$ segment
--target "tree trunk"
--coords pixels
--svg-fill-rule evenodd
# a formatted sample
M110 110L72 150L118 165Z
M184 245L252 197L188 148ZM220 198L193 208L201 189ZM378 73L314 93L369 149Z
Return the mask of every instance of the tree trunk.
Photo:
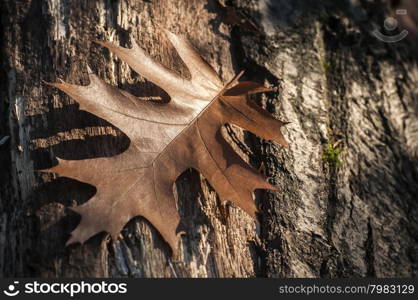
M418 162L418 78L417 57L407 39L395 44L383 43L371 34L373 27L383 24L386 9L383 1L243 0L227 3L257 28L251 31L239 22L227 25L227 8L214 0L144 0L92 1L46 0L16 1L1 1L1 48L0 157L1 163L0 276L84 277L361 277L417 276L418 272ZM130 141L122 132L107 122L78 108L78 104L57 90L42 84L42 80L54 82L61 78L70 83L88 84L86 63L103 79L138 96L166 97L164 92L132 71L128 66L93 41L104 40L130 47L130 36L156 60L188 77L188 72L160 28L187 35L193 44L226 82L242 69L247 79L278 87L278 92L266 94L256 99L259 104L283 120L292 122L283 131L291 147L285 149L227 124L224 130L234 148L256 168L264 172L280 192L259 191L254 194L260 211L258 224L234 205L221 202L203 177L192 169L181 175L176 184L181 217L186 229L179 255L174 256L156 230L143 218L137 217L126 225L117 242L113 242L105 233L95 236L82 245L63 246L80 218L65 208L86 202L95 192L95 188L87 184L33 171L56 165L56 156L68 159L81 159L114 155L125 151Z

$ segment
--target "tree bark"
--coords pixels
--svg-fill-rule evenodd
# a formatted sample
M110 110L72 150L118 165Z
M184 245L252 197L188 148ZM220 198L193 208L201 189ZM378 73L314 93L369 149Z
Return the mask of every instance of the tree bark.
M226 7L214 0L87 1L51 0L14 1L1 1L1 65L0 140L1 182L0 201L0 275L4 277L251 277L365 277L416 276L418 272L418 71L413 45L406 40L393 44L382 43L369 32L382 24L387 12L384 1L239 0L226 3L253 23L259 29L251 32L238 24L226 25ZM122 132L104 120L78 109L78 104L63 94L42 84L42 80L54 82L61 78L70 83L87 84L86 62L104 80L139 96L167 97L164 92L132 71L128 66L92 41L103 40L130 47L130 36L155 59L187 77L188 72L160 28L187 35L193 44L226 82L242 69L247 79L278 87L278 92L257 97L258 103L279 118L291 122L283 131L291 147L285 149L228 124L223 131L239 154L267 175L272 183L281 189L277 192L257 191L255 196L260 212L257 224L240 209L228 203L221 203L203 177L193 170L182 174L176 184L180 214L186 229L179 255L174 256L156 230L144 218L136 217L126 225L116 243L103 233L92 238L83 245L63 246L80 218L65 208L86 202L95 192L95 188L80 182L33 171L56 165L56 156L68 159L81 159L114 155L125 151L130 141ZM334 157L335 149L343 149L342 153Z

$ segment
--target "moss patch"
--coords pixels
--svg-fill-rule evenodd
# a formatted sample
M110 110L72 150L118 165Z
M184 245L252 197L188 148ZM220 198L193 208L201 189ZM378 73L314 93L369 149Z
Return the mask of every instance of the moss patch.
M338 167L342 165L342 161L340 160L340 156L343 151L343 149L338 147L338 145L333 143L334 142L328 142L324 151L322 155L322 158L324 162L329 164L330 166L334 166Z

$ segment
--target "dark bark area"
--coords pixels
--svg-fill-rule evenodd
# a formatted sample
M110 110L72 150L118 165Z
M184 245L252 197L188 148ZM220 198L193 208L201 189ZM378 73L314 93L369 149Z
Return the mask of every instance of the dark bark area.
M256 25L260 32L248 31L242 26L225 24L226 9L219 2L201 0L153 1L83 1L55 0L5 1L0 4L0 48L1 54L0 93L0 213L0 276L89 277L365 277L416 276L418 271L418 72L414 44L407 40L392 44L383 43L370 33L375 26L380 27L388 12L386 2L380 1L246 0L226 2ZM291 122L283 132L291 147L285 149L227 124L224 133L239 153L267 175L272 183L281 188L279 192L256 191L256 198L260 211L258 225L240 209L218 200L214 191L196 171L190 169L177 180L179 207L186 230L180 255L174 257L158 233L145 219L138 217L128 223L115 244L106 234L95 236L83 245L63 246L80 218L65 207L86 202L96 192L94 187L73 180L33 172L56 164L55 156L71 159L111 156L125 151L130 140L119 130L104 120L78 109L78 104L63 94L40 83L61 78L70 83L87 84L86 62L103 79L138 96L167 96L161 89L144 80L109 52L91 42L98 39L130 46L130 33L146 51L159 61L186 76L188 72L163 34L161 28L187 35L198 50L226 81L241 70L246 70L245 78L278 87L278 92L260 96L255 100L279 118ZM336 159L328 155L327 145L344 150Z

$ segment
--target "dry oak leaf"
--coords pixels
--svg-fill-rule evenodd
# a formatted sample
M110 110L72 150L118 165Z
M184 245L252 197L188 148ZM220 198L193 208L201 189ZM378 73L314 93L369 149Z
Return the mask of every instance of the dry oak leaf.
M137 216L142 216L152 223L175 253L177 249L179 234L177 230L180 220L176 201L173 191L173 186L178 176L189 168L196 168L207 179L223 201L229 200L254 217L257 210L252 195L254 189L274 189L265 178L249 167L223 138L220 129L225 123L232 123L256 134L262 138L275 141L287 146L280 129L285 123L276 119L252 102L248 94L272 90L254 82L238 82L239 75L224 85L213 69L201 57L186 39L170 32L165 33L190 71L191 79L187 80L152 59L132 40L133 45L130 49L103 42L98 42L116 55L138 73L165 90L172 99L167 103L158 103L138 100L135 96L102 81L88 69L90 84L86 86L74 85L62 82L49 84L66 93L80 104L80 108L105 119L123 131L131 141L129 148L121 154L112 157L71 161L58 159L59 164L47 171L94 185L97 189L96 195L84 204L70 209L82 215L80 223L72 233L66 245L78 242L83 243L92 236L103 231L109 232L113 240L117 240L119 233L128 221Z

